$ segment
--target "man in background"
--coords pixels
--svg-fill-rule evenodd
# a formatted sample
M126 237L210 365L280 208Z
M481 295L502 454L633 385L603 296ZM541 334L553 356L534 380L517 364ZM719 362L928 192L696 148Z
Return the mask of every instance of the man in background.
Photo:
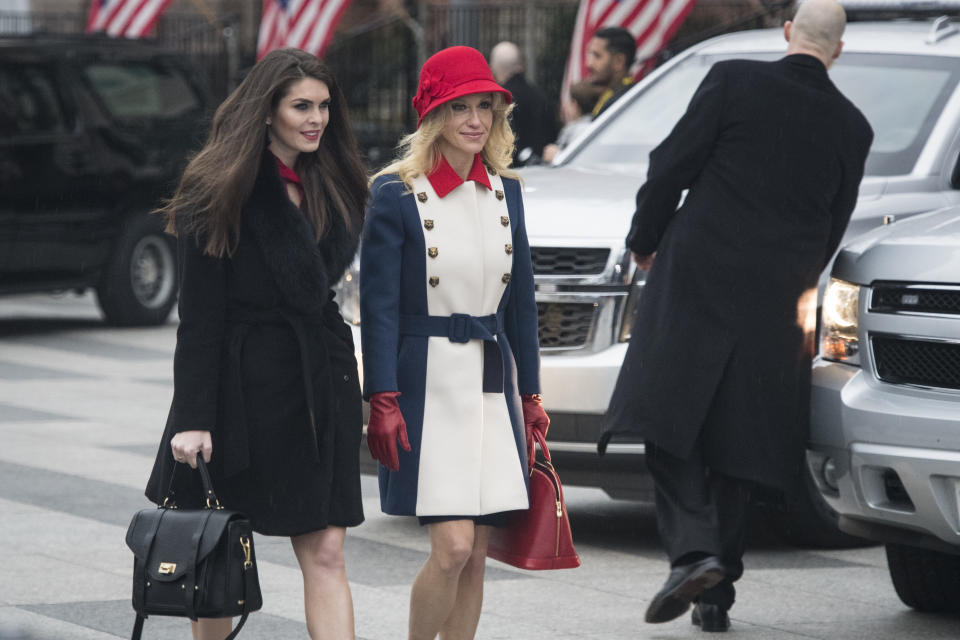
M636 43L633 37L627 30L620 27L604 27L597 31L588 43L586 65L589 73L587 80L593 84L605 87L592 112L594 118L598 117L628 90L634 84L631 70L637 50Z
M565 102L562 111L565 124L561 129L555 142L549 144L544 148L543 159L545 163L552 163L557 154L565 148L587 130L592 122L592 110L604 89L585 80L572 84L569 91L570 99Z
M504 41L494 46L490 54L489 64L495 80L512 94L515 107L510 122L516 137L514 164L527 164L538 161L542 157L544 148L549 143L553 142L557 134L557 119L553 109L541 91L525 79L522 53L515 43Z

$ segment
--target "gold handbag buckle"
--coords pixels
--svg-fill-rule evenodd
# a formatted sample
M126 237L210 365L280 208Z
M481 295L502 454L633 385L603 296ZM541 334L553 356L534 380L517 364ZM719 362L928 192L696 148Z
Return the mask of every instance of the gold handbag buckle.
M176 563L166 562L161 562L159 566L159 573L167 575L175 573L176 568Z
M251 546L249 537L242 536L240 539L240 543L243 550L245 560L244 561L244 570L250 569L253 564L251 558Z

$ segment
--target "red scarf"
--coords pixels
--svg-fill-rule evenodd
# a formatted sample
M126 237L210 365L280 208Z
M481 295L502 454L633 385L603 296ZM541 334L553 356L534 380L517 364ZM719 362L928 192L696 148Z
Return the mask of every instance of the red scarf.
M300 195L301 203L301 207L305 204L305 192L300 179L294 171L294 170L287 166L278 158L274 155L278 171L281 178L286 184L293 184L297 189Z

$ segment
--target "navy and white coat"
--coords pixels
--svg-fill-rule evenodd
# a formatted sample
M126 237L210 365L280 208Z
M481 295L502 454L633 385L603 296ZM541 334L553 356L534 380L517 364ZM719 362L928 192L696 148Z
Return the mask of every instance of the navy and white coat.
M528 508L526 448L520 394L539 393L538 323L530 251L524 225L521 185L514 179L504 179L490 170L490 187L468 179L441 198L424 175L415 178L412 191L394 175L380 176L372 186L361 249L361 278L360 285L365 399L378 392L400 391L399 405L405 420L411 451L399 450L399 471L379 467L381 506L385 513L399 515L481 515ZM476 338L489 328L486 341ZM421 330L432 321L433 331Z

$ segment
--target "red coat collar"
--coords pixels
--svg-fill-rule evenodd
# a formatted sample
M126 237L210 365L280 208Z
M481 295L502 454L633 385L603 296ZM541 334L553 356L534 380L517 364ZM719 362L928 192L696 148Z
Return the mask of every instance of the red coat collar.
M441 154L440 161L433 171L426 175L438 197L443 198L455 189L465 182L449 164ZM480 154L476 154L470 171L466 180L471 180L486 187L489 191L493 189Z

